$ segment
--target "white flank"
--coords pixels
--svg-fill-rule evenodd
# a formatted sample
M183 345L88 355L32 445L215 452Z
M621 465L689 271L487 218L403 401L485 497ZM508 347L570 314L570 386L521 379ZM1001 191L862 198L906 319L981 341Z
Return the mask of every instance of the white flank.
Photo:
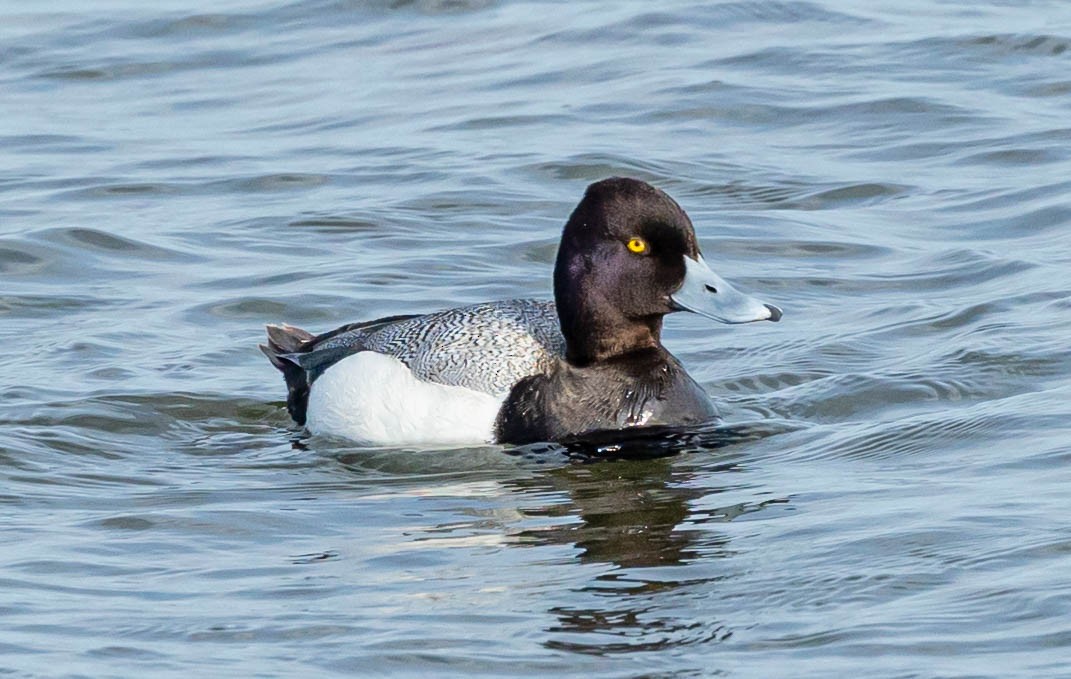
M493 395L461 387L430 383L415 378L408 367L396 358L371 351L364 351L345 358L329 368L311 386L307 410L307 429L316 434L344 437L366 445L477 444L492 442L494 422L506 395Z

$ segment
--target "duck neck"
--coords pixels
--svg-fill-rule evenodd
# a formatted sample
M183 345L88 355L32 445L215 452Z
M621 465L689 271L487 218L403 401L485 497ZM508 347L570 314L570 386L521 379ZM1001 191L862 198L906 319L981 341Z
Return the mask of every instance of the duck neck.
M566 342L566 359L571 365L584 366L605 361L637 351L659 348L663 315L654 315L636 319L625 317L615 310L583 296L566 299L556 294L556 301L561 329Z

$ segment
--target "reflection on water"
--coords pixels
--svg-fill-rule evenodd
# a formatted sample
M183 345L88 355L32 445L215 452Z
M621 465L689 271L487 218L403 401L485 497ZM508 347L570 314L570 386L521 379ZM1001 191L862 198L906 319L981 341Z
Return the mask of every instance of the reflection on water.
M668 460L654 460L642 463L608 463L565 467L512 485L525 492L544 493L551 490L566 494L570 501L525 510L525 516L555 518L570 516L576 521L525 529L513 535L522 544L551 544L572 546L580 563L599 562L615 566L562 598L575 600L571 605L555 605L547 610L558 620L547 628L547 648L597 655L662 650L688 644L714 642L729 638L733 632L726 624L708 621L701 624L673 613L662 613L660 601L675 597L690 599L695 592L714 587L730 575L713 570L710 575L696 577L684 569L676 576L664 567L684 566L696 560L732 557L730 538L705 525L727 521L772 503L784 503L786 499L773 499L755 503L738 503L696 511L691 502L700 498L715 501L721 489L688 487L693 475L676 473ZM732 485L735 463L728 461L706 467L707 474L717 474L721 483ZM657 569L649 576L644 575L647 568Z
M676 530L688 514L687 502L705 493L681 487L670 487L671 463L659 460L641 463L609 463L564 467L547 474L517 482L518 490L539 492L554 491L567 494L570 503L565 506L556 503L550 507L524 510L527 516L562 516L564 511L579 523L524 530L515 536L524 542L571 545L578 550L577 556L580 560L612 563L624 568L678 564L696 555L687 551L692 535Z

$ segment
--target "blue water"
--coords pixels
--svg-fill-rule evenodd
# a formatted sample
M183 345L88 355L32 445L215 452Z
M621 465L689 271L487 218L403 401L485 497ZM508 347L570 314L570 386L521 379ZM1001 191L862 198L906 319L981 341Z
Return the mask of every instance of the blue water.
M1071 677L1071 128L1071 4L1054 1L739 2L246 1L81 3L58 1L0 4L0 673L16 676L317 676L838 677ZM694 219L706 259L727 279L786 310L783 322L728 328L680 313L667 319L665 341L746 437L723 445L686 445L670 459L590 462L500 449L386 450L298 436L285 413L282 380L256 349L264 323L282 321L321 331L350 321L512 297L547 298L559 228L589 182L617 173L646 179L672 194Z

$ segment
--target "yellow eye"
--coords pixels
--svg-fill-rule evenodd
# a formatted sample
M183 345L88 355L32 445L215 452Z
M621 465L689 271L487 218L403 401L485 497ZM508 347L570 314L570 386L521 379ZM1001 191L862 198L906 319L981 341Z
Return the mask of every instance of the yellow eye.
M639 237L632 237L627 243L627 247L632 253L639 254L645 254L648 250L648 245L646 241Z

